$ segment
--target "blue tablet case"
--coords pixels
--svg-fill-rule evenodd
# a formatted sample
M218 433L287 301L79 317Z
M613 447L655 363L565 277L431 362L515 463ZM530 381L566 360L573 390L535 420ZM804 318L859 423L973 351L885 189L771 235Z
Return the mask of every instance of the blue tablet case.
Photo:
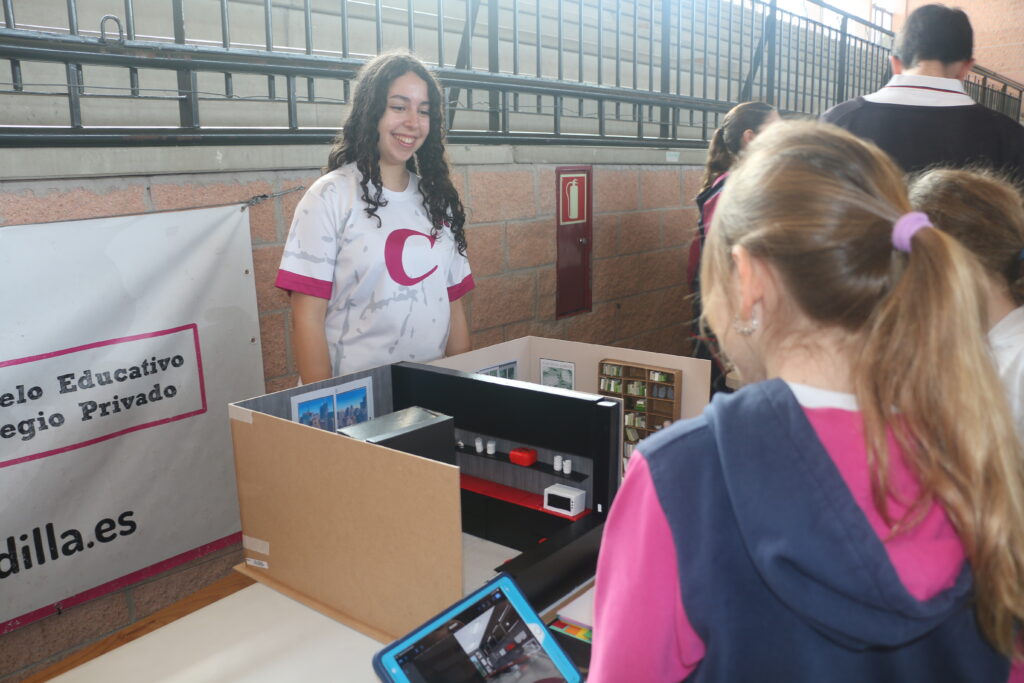
M564 681L570 683L582 683L582 677L510 576L501 574L410 633L389 645L375 655L373 662L375 672L386 683L477 683L481 681L498 681L510 676L523 683Z

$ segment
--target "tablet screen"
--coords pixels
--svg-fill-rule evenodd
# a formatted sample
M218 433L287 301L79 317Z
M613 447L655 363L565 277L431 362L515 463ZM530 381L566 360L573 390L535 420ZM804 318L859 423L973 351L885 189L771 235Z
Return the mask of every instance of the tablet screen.
M552 683L568 681L544 646L557 648L553 638L534 617L524 617L515 603L524 602L520 596L511 596L504 585L491 583L488 591L456 613L440 615L443 619L434 621L415 633L392 651L393 663L411 683L474 683L487 682ZM565 658L559 649L555 657ZM568 662L567 658L560 664L564 667Z

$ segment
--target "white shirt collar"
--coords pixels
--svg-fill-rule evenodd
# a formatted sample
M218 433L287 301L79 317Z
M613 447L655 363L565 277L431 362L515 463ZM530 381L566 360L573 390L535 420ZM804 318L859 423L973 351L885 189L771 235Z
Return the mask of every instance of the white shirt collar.
M962 82L956 79L906 74L895 74L883 88L863 97L870 102L904 105L944 107L951 106L967 106L975 104L974 100L966 94Z
M786 381L787 385L793 393L800 405L805 408L812 409L831 408L849 411L858 411L858 406L855 395L817 388L802 384Z
M1016 348L1020 345L1024 336L1024 305L1015 309L1005 316L990 329L988 335L990 345L997 350L1005 348Z

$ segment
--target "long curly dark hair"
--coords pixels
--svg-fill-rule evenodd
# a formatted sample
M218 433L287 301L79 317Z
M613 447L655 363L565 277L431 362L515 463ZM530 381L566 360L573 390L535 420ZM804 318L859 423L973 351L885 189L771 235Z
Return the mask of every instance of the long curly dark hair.
M446 225L450 227L460 254L466 254L465 212L457 191L451 180L444 145L444 103L440 84L419 59L408 52L398 51L381 54L365 64L360 71L352 101L352 108L342 130L333 140L325 173L354 162L361 174L361 198L367 205L366 214L381 223L377 210L388 203L382 196L383 186L381 181L378 124L387 107L387 95L391 82L410 71L426 82L430 108L430 130L420 149L406 163L408 171L419 175L423 205L432 224L432 234L437 238Z

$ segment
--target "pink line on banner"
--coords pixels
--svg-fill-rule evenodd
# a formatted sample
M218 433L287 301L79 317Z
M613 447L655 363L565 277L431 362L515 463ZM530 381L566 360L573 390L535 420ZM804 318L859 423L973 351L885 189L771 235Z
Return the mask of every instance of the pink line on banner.
M201 348L199 341L197 324L193 323L175 328L154 332L107 340L23 358L0 362L0 368L52 358L62 355L119 343L122 343L171 334L192 329L195 348L200 394L202 405L200 409L179 415L132 426L122 430L70 445L0 463L0 469L22 463L74 450L111 439L128 433L185 419L205 413L207 409L207 402L205 394L205 380L202 370Z
M103 596L173 568L241 541L242 535L240 531L229 535L131 573L47 606L0 624L0 635L3 635L53 614L57 614L66 609Z

